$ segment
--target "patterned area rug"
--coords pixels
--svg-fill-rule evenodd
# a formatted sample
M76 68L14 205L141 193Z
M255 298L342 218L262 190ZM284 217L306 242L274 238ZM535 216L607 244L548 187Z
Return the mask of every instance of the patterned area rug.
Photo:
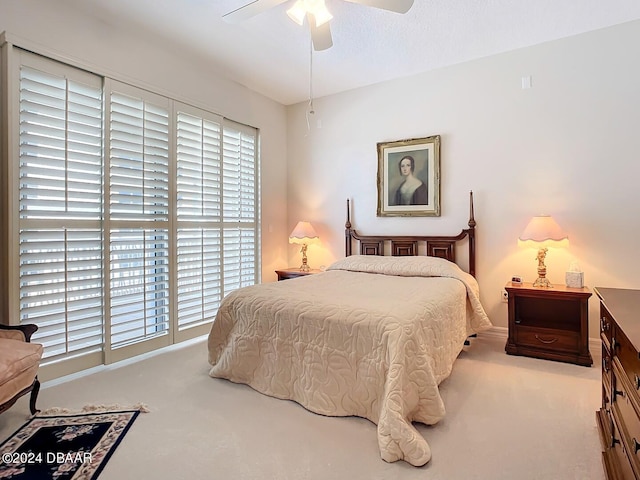
M0 479L23 480L91 480L96 479L140 412L147 411L145 407L133 410L115 411L99 411L90 413L51 415L51 413L59 413L65 410L55 410L33 417L0 446ZM100 408L85 407L85 409L101 410Z

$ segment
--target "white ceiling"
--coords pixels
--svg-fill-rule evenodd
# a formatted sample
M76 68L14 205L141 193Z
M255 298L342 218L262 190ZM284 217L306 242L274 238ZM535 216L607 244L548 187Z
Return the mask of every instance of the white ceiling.
M585 32L640 18L640 0L417 0L409 12L403 15L338 0L325 0L334 17L331 23L334 46L329 50L313 53L313 94L315 98L355 88ZM287 17L286 10L293 0L254 17L239 25L231 25L222 20L222 15L251 2L244 0L66 0L69 4L120 28L131 28L152 36L160 44L169 41L185 55L191 55L199 61L206 61L229 78L286 105L308 100L310 93L310 39L307 25L300 27Z

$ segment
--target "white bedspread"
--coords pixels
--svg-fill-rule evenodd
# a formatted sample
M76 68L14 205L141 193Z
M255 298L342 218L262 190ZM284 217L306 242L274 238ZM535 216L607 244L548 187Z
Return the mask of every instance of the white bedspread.
M410 422L434 424L444 416L445 408L438 390L438 384L451 373L453 364L469 334L486 329L491 325L480 303L476 280L449 261L431 257L398 257L352 256L334 263L325 273L244 288L229 294L221 304L208 339L210 375L249 385L258 391L273 397L294 400L313 412L333 416L361 416L377 424L379 446L382 458L389 462L404 460L418 467L431 459L430 446Z

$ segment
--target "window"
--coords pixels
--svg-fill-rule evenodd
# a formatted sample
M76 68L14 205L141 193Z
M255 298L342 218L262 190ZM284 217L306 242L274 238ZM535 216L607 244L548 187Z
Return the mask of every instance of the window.
M92 364L107 363L138 353L206 333L224 295L235 289L256 283L259 276L259 185L256 129L162 96L13 48L8 53L16 56L16 70L1 73L14 76L20 92L9 92L20 112L14 119L4 106L3 117L18 128L3 129L3 137L16 146L20 156L5 155L3 185L18 202L5 202L2 227L9 229L1 253L18 252L17 258L8 260L8 273L0 291L3 303L25 323L36 323L40 328L33 338L45 346L44 365L90 356ZM15 303L8 284L20 282ZM93 365L81 362L73 370Z
M222 279L222 237L221 232L222 150L221 146L222 128L222 118L181 105L177 115L177 255L178 281L178 329L183 330L212 320L223 296Z
M229 127L224 129L223 142L223 217L226 227L223 234L225 278L223 282L225 291L229 291L252 284L256 274L257 217L256 200L255 136L245 127L229 122Z
M37 340L45 346L44 358L51 360L100 350L102 345L103 282L102 273L102 87L100 78L82 71L48 64L35 57L27 56L20 67L19 122L19 251L20 323L36 323L39 327Z
M255 130L185 105L179 105L177 115L177 241L178 295L178 326L183 330L212 321L221 300L226 294L242 286L253 284L257 276L256 260L257 204L256 152Z
M170 276L169 253L169 219L170 211L169 188L169 103L168 99L124 85L112 81L108 117L109 152L108 163L108 218L110 326L110 345L112 349L160 336L165 336L170 332L169 291Z

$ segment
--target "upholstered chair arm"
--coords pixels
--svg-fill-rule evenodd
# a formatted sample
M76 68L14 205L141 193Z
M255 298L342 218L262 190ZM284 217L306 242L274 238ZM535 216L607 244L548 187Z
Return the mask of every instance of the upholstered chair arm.
M9 326L0 324L0 338L13 339L28 342L30 342L31 336L38 330L38 326L34 324L29 324L13 326Z

